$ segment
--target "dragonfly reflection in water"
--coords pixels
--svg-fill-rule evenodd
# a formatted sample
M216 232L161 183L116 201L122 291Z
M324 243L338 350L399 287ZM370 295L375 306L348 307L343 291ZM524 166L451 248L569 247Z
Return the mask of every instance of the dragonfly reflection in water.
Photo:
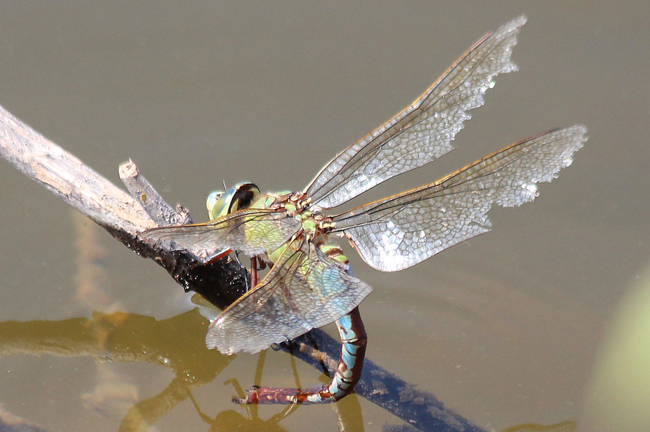
M534 200L537 195L536 183L553 180L561 169L571 164L573 155L587 139L585 127L575 126L550 132L521 141L482 159L438 181L332 216L321 211L341 205L385 180L428 163L453 149L451 142L470 116L466 111L483 105L483 93L494 85L494 76L517 69L510 59L517 33L527 19L520 17L482 38L419 98L396 116L329 162L303 191L260 194L256 186L247 183L208 198L211 221L203 224L168 227L147 231L141 236L170 248L187 250L206 262L230 249L271 262L273 266L265 277L227 309L211 324L206 339L207 345L226 354L241 352L257 353L273 344L293 339L312 329L336 321L343 345L339 366L330 385L305 390L291 389L255 388L239 403L313 403L335 401L351 392L360 377L367 338L356 307L371 291L371 287L350 274L347 260L340 249L329 242L330 235L345 236L367 264L380 271L396 271L410 267L460 242L488 231L491 225L487 213L493 204L510 207Z

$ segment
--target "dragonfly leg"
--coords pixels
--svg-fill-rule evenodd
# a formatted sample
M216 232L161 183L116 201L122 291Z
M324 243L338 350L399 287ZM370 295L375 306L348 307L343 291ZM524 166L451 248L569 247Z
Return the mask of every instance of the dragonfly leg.
M232 400L237 403L248 404L303 404L335 402L351 393L360 379L366 350L367 336L358 308L356 308L336 322L342 342L342 351L336 371L330 383L324 386L307 389L273 388L265 387L255 387L248 392L245 398Z
M251 278L249 290L254 288L257 284L258 278L258 260L256 256L252 257L251 258Z

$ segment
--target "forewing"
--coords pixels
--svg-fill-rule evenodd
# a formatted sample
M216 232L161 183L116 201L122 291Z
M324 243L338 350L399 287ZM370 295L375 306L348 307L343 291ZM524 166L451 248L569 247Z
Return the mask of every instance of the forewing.
M330 208L338 206L389 178L416 168L432 161L453 149L451 142L457 132L462 129L464 121L470 119L469 110L482 106L484 91L493 87L495 75L516 70L516 65L510 61L512 47L516 44L516 36L521 26L527 21L523 16L512 21L480 40L419 98L389 121L358 142L346 149L329 162L306 188L307 196L311 197L315 208Z
M262 209L249 209L232 213L204 224L199 224L176 226L152 229L141 233L140 237L158 242L163 246L171 250L186 250L205 262L224 251L230 249L240 251L250 256L254 256L269 250L276 250L290 239L301 228L301 222L281 211Z
M574 152L581 148L586 140L586 129L582 126L573 126L528 139L510 146L492 155L482 159L435 183L396 195L358 208L334 218L335 230L344 232L366 262L374 268L384 271L396 271L412 266L457 243L488 231L492 226L486 214L494 203L508 208L534 200L538 195L536 183L551 181L561 169L570 165Z
M206 343L209 349L216 349L225 354L231 354L243 351L254 353L267 348L272 344L294 339L312 329L331 323L354 309L371 291L371 287L348 273L348 267L328 257L312 244L305 241L298 240L288 247L269 273L255 288L239 299L227 309L211 324L206 337Z

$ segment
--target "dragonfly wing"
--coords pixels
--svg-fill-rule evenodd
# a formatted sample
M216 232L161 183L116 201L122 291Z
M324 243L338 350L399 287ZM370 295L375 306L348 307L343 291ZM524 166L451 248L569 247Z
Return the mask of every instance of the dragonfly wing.
M494 85L494 76L516 70L516 65L510 61L512 48L516 43L516 36L521 26L527 21L523 15L481 39L419 98L389 121L361 140L343 151L327 164L305 189L314 206L320 208L336 207L389 178L416 168L428 163L453 149L451 142L457 132L462 129L464 121L470 119L469 110L483 105L483 93Z
M554 131L516 143L490 156L484 158L434 183L374 202L335 217L335 231L344 233L369 265L381 271L396 271L412 266L453 245L490 230L491 224L486 214L494 203L508 208L534 200L538 195L536 183L551 181L561 169L571 164L573 155L586 141L586 127L575 126Z
M239 299L227 309L211 324L206 337L206 343L209 349L216 349L225 354L231 354L243 351L254 353L267 348L272 344L290 340L299 336L314 328L321 327L338 319L352 310L371 292L371 287L348 273L348 266L331 259L312 244L300 238L288 247L265 278L253 289Z
M209 222L208 223L157 228L143 232L139 235L145 239L152 240L171 250L185 250L190 252L202 261L207 262L213 257L228 249L238 250L250 256L254 256L269 250L276 250L290 239L301 227L301 222L281 211L262 209L248 209L235 212Z

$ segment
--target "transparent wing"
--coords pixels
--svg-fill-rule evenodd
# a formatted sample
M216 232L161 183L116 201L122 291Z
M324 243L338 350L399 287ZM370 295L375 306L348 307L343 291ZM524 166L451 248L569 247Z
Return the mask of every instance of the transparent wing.
M453 149L451 142L457 132L462 129L464 121L470 119L469 110L483 105L483 93L494 85L494 76L516 70L516 65L510 61L512 47L516 44L516 36L521 26L527 21L523 15L482 38L419 98L389 121L361 140L343 151L327 164L305 189L315 208L330 208L335 207L390 178L428 163Z
M227 309L211 324L206 337L206 343L209 349L217 348L221 353L230 354L245 351L255 353L267 348L274 343L278 343L295 338L312 329L331 323L354 309L371 291L371 287L348 273L348 267L330 258L309 242L299 239L289 246L268 274L255 288L239 299Z
M158 242L164 247L173 250L187 250L204 262L228 249L238 250L250 256L254 256L269 250L276 250L290 239L301 227L301 223L294 218L281 211L262 209L250 209L236 212L203 224L184 225L152 229L141 233L140 237Z
M585 126L575 126L554 131L516 143L494 154L484 158L434 183L368 204L333 218L336 231L345 233L362 257L370 266L383 271L397 271L414 265L455 244L488 231L492 226L486 214L493 204L511 208L533 200L538 196L536 183L550 181L557 177L558 172L572 163L572 156L587 139Z

